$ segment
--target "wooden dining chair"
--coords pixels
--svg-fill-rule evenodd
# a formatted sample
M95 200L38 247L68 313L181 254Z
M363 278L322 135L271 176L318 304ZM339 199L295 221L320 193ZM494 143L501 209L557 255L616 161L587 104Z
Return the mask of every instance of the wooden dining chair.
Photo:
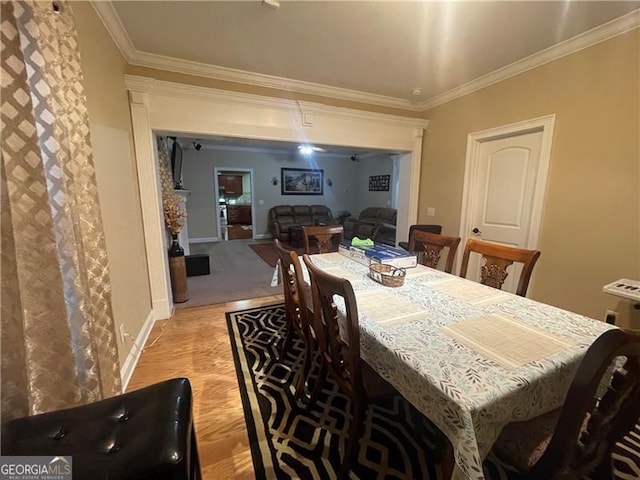
M306 299L304 293L304 283L302 277L300 261L297 254L294 250L288 250L282 246L282 244L277 238L272 241L280 262L280 276L281 274L285 311L285 316L287 335L282 346L280 357L284 356L289 349L294 336L296 332L304 339L304 331L301 326L300 318L303 305L306 309Z
M339 243L344 240L344 229L342 225L328 225L324 226L302 226L305 251L306 254L311 254L310 247L310 239L315 239L318 247L318 253L326 253L338 250L335 241L336 237Z
M394 389L360 358L360 340L356 299L351 283L346 279L329 274L314 265L306 253L302 258L310 274L313 309L313 323L315 327L316 340L321 362L320 372L312 393L311 403L314 403L328 373L332 377L344 394L349 397L351 420L344 457L339 474L339 478L348 478L349 472L359 452L359 440L362 434L367 404L371 399L394 393ZM340 318L334 299L335 294L344 300L346 312L341 330L338 324Z
M460 273L461 277L466 278L470 254L474 252L482 255L484 262L480 270L481 279L480 283L496 288L501 289L504 282L509 274L506 269L515 262L523 263L523 267L515 294L525 297L533 269L541 253L540 251L523 249L485 242L473 239L468 239L465 246Z
M593 480L613 480L612 452L615 444L634 427L640 415L640 335L614 328L602 334L588 349L575 375L562 408L531 420L513 423L504 428L493 448L494 454L500 459L518 469L523 479L532 480L580 479L588 476Z
M297 334L304 344L304 355L303 364L297 378L295 388L295 398L307 403L308 408L312 406L306 388L309 382L314 358L317 352L317 344L313 313L311 306L310 290L306 286L299 257L295 251L285 249L276 238L274 245L281 263L283 282L289 290L289 296L285 295L285 310L287 317L287 334L279 357L283 359L291 347L294 335Z
M448 251L445 264L444 271L451 274L456 252L461 239L460 237L453 237L422 231L414 228L409 239L408 251L413 252L418 252L418 261L422 264L435 269L440 261L442 250L446 247Z

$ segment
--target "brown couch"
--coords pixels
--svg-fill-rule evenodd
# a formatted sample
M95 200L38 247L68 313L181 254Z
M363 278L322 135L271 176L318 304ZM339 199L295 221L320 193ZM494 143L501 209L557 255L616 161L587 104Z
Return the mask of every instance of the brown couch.
M272 207L269 211L268 216L269 226L272 237L280 240L286 242L290 241L290 226L301 226L318 225L322 224L329 225L336 223L329 208L323 205L279 205Z
M396 237L396 229L397 209L382 207L368 207L360 212L359 217L349 217L344 220L344 233L345 239L350 239L357 235L360 238L372 238L375 242L384 243L390 245L395 245Z

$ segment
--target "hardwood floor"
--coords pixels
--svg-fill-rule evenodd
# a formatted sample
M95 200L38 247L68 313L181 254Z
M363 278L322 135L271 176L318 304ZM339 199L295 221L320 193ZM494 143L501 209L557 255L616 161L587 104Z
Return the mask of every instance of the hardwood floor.
M242 406L226 323L225 313L279 302L283 300L282 295L266 297L178 310L170 320L156 321L127 389L133 390L175 377L188 377L192 385L194 401L193 409L203 480L240 479L255 479Z

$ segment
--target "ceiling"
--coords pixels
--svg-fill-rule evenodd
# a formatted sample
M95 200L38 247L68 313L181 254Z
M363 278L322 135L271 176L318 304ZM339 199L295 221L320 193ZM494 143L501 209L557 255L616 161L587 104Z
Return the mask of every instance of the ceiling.
M183 72L258 85L416 110L425 109L458 93L502 79L639 25L640 1L471 1L433 1L411 2L385 1L281 1L279 8L272 8L257 0L249 1L133 1L95 2L94 6L130 64ZM417 88L421 91L416 95L411 92Z

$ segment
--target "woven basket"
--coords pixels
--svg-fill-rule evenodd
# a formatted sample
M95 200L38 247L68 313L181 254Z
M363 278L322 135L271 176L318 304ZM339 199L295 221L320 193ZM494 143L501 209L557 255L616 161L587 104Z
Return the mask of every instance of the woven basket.
M390 265L377 263L372 263L369 268L370 269L369 276L375 281L385 286L394 287L398 287L403 285L406 274L406 270L401 268L397 268Z

